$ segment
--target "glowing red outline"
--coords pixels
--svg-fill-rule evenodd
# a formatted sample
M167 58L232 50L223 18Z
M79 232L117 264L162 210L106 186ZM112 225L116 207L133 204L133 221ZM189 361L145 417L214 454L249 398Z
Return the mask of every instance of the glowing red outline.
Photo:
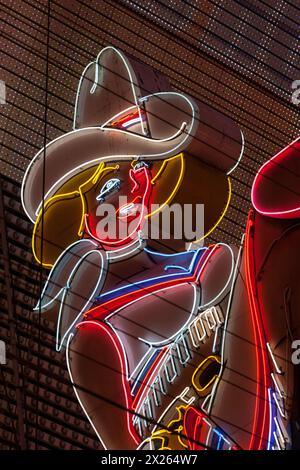
M268 442L268 422L267 415L269 412L268 400L267 365L268 358L266 352L265 342L263 336L263 328L261 315L259 305L254 290L255 284L253 278L254 274L254 268L250 269L250 244L251 230L254 225L252 218L253 212L250 211L247 222L245 238L245 262L246 284L250 307L252 324L255 340L255 346L257 367L256 382L256 396L255 411L250 442L249 449L256 450L262 449L263 441ZM263 407L262 424L259 423L259 419L261 415L261 407ZM260 390L263 389L263 397L260 397ZM256 444L256 439L259 442Z
M125 305L132 300L139 297L141 289L137 292L124 294L123 296L111 300L88 311L84 315L84 317L90 316L91 314L95 315L92 320L88 319L83 321L76 325L76 328L79 328L86 324L94 324L108 333L117 351L122 369L122 382L125 395L126 405L129 410L129 404L130 402L132 411L138 407L147 391L147 387L156 371L161 364L168 350L168 347L163 348L156 359L154 363L149 370L146 375L134 400L131 399L128 382L124 379L126 376L124 362L123 351L118 341L116 341L110 328L95 319L102 320L111 312L109 310L115 310L121 306ZM219 246L220 245L212 245L210 247L199 260L192 276L185 278L163 282L142 289L151 293L155 290L159 289L159 286L167 287L171 285L181 284L186 282L198 280L209 260ZM127 411L127 421L129 433L137 444L138 443L132 429L135 431L133 424ZM103 318L99 313L99 310L102 311ZM203 264L203 256L206 257Z
M137 107L135 109L128 113L124 116L107 124L108 128L110 126L116 128L123 128L127 129L126 124L132 120L138 118L140 123L141 119L142 121L146 119L145 112L141 109Z
M139 233L137 232L141 229L141 225L144 218L146 204L145 203L145 199L148 194L149 186L152 190L152 186L150 180L151 174L147 167L142 167L136 170L137 172L144 171L146 176L146 188L143 196L141 205L143 210L141 212L137 226L137 229L132 231L126 238L120 240L114 241L106 241L100 239L95 235L91 231L89 227L87 219L88 219L89 214L84 214L85 227L87 232L90 237L105 246L113 245L115 247L125 245L128 240L132 240L134 233ZM129 171L133 171L135 170L131 170ZM150 192L149 197L150 199Z
M161 365L162 361L169 349L168 345L167 347L162 348L155 360L147 372L134 399L132 403L133 408L135 411L140 402L144 397L147 387L151 380L153 375L158 369ZM150 386L147 388L150 388L151 384Z
M136 435L136 434L130 414L128 410L133 410L131 397L128 383L126 379L126 374L123 359L123 353L119 344L119 343L111 330L108 326L96 321L84 321L77 324L75 328L79 328L85 325L93 324L103 330L108 334L117 352L120 361L121 369L122 383L125 397L126 405L127 411L126 409L127 422L128 430L136 445L140 444L140 439Z
M283 216L282 219L286 215L298 212L300 212L300 205L297 208L280 211L265 211L259 208L255 195L256 191L255 188L258 183L257 181L259 177L263 177L262 173L263 169L267 166L276 158L291 147L296 143L300 143L300 135L297 138L277 153L270 159L261 166L256 175L253 182L251 192L251 200L254 207L260 214L268 216Z
M202 415L198 415L196 420L194 436L194 440L193 447L197 445L197 449L194 450L202 450L201 449L201 445L196 444L197 442L201 442L200 438L203 427L203 417ZM193 451L194 449L194 448L192 449ZM186 434L186 431L185 432Z

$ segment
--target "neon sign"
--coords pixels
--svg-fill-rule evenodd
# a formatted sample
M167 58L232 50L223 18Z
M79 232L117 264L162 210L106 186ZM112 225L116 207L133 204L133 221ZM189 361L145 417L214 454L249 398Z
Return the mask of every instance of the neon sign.
M70 378L79 402L103 446L109 449L132 449L150 447L198 449L213 447L218 449L239 447L219 424L215 424L208 410L212 409L212 398L221 382L221 374L225 367L221 347L224 342L226 322L226 306L232 295L240 255L237 249L221 242L202 248L198 240L181 240L176 246L173 238L166 242L166 249L143 238L143 229L146 221L153 223L171 202L206 202L214 195L214 208L207 207L204 238L218 226L227 211L231 196L231 175L242 157L244 146L244 137L234 122L184 94L163 89L167 82L146 66L142 67L113 47L106 47L85 69L80 79L76 98L73 130L53 140L34 157L25 173L22 188L22 201L25 212L34 225L32 247L36 261L51 270L35 310L45 314L54 309L57 316L56 350L65 350ZM124 236L120 230L106 237L99 227L105 218L99 214L99 207L106 202L110 203L121 227L129 228ZM170 389L176 386L182 390L170 401ZM119 202L121 195L129 199L124 205ZM165 426L168 430L164 435L159 426ZM268 411L263 424L266 431ZM258 419L254 418L255 433ZM152 211L152 203L159 205Z

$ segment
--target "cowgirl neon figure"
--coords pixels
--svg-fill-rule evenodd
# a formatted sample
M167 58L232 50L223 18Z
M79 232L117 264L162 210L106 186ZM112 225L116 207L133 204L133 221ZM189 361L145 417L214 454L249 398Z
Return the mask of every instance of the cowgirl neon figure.
M227 296L233 270L234 254L232 249L222 244L205 249L184 251L185 243L181 243L181 251L176 253L160 253L146 246L140 235L145 221L144 211L150 213L150 202L160 197L162 208L165 200L176 200L182 187L184 150L190 153L190 162L197 154L205 164L213 164L223 181L223 192L226 196L227 182L226 173L230 173L239 160L242 152L242 136L232 121L202 105L199 113L193 100L183 95L171 92L141 93L137 84L142 75L141 69L125 58L119 51L109 47L100 52L96 60L87 66L80 81L76 100L74 131L54 140L33 159L24 177L22 195L24 209L34 223L33 250L37 259L51 269L36 310L53 312L57 320L56 349L67 346L67 363L76 394L97 435L106 448L135 449L145 436L134 423L135 405L147 388L143 378L153 371L169 348L189 326L200 310ZM98 209L104 201L112 205L121 225L130 226L130 233L102 234L98 228L102 218L97 216ZM125 205L119 204L119 196L126 196L129 202ZM191 170L188 179L192 187L195 176ZM159 190L167 180L168 192ZM205 173L213 175L209 167L205 166ZM160 86L155 75L152 85ZM45 185L41 185L45 165ZM55 222L47 232L55 213ZM57 217L58 207L65 207Z

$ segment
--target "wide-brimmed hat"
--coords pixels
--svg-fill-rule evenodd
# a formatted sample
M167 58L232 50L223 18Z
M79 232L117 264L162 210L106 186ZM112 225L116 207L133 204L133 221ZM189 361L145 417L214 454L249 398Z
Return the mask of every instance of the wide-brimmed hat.
M300 197L299 188L300 166L300 137L297 138L281 150L266 162L262 166L258 171L253 182L251 196L252 203L255 209L261 214L269 217L283 219L291 219L300 217Z
M170 89L166 79L151 68L133 59L125 57L123 53L112 47L106 47L98 55L96 59L85 68L79 82L75 105L73 130L53 140L38 152L29 165L25 173L22 186L22 201L24 209L30 219L35 222L43 201L52 196L73 176L104 161L119 161L137 158L144 160L161 160L184 151L192 154L223 171L230 173L240 160L243 149L243 137L237 125L229 118L181 93L166 90Z

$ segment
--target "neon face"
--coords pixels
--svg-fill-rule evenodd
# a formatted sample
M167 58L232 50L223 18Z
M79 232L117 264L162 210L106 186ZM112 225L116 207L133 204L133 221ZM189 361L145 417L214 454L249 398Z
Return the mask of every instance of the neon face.
M125 172L123 167L116 170L121 175L116 175L105 182L101 181L102 185L96 199L99 204L109 204L113 209L113 214L109 214L115 218L116 223L114 225L115 233L110 233L106 229L108 225L104 225L104 221L110 222L106 212L103 207L96 206L91 208L85 215L86 230L91 237L100 242L103 247L119 247L128 243L137 237L139 232L143 227L145 216L148 212L150 207L151 185L151 174L150 169L146 166L141 166L137 168L130 168ZM107 178L112 175L108 174Z

